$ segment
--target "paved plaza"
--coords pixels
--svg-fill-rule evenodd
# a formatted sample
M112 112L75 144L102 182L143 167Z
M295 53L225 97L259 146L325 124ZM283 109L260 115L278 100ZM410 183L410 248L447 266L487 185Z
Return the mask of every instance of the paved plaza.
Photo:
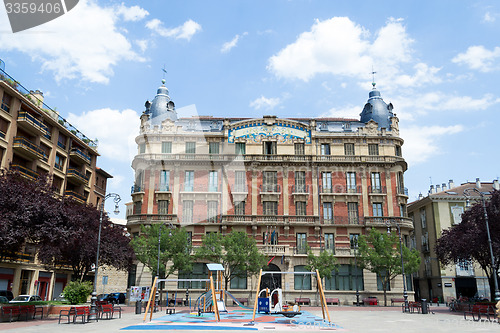
M144 314L135 314L135 307L123 307L125 311L120 319L102 320L96 323L58 324L58 317L26 322L0 323L0 332L38 332L42 333L97 332L107 333L118 332L170 332L176 330L183 332L197 332L214 331L210 325L215 324L219 330L234 332L245 331L300 332L323 331L354 332L433 332L500 332L500 325L495 322L474 322L470 320L464 320L462 314L450 313L445 306L431 306L431 313L426 315L418 314L402 314L399 307L369 307L329 306L330 314L334 326L321 321L313 322L301 318L303 315L288 319L278 315L277 322L288 322L288 325L278 325L263 323L252 325L242 321L238 327L234 328L214 323L213 317L207 316L207 324L196 325L192 324L175 325L174 316L168 316L163 312L154 313L152 322L143 323ZM321 317L321 308L311 307L304 308L309 316ZM226 316L234 316L239 308L229 308L229 312ZM187 308L178 308L177 313L190 314ZM171 326L161 326L162 322Z

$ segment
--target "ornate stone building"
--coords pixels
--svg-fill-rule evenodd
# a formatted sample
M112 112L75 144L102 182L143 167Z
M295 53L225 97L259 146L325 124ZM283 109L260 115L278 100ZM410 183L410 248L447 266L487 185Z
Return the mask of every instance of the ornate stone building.
M135 174L135 182L132 188L132 203L128 204L127 228L135 235L140 233L140 225L159 223L186 228L195 247L200 245L202 236L209 232L228 233L234 230L243 231L256 240L260 250L269 257L269 270L277 271L273 278L264 279L263 285L283 287L287 298L304 297L316 300L316 284L307 277L279 274L286 271L303 271L307 256L306 250L309 246L316 255L325 250L334 252L340 264L339 270L325 280L326 297L339 297L342 303L353 304L357 284L361 297L382 295L382 286L374 274L355 266L354 248L358 236L373 227L387 230L387 223L399 223L405 242L414 226L406 213L407 194L404 187L403 175L407 168L402 152L403 141L399 136L398 121L391 104L386 104L374 84L359 119L327 118L279 118L272 116L249 118L200 116L179 118L166 86L161 85L153 102L146 102L146 109L141 117L140 133L137 137L138 152L132 163ZM231 280L230 292L239 298L252 298L255 291L256 277ZM129 285L150 285L152 280L147 269L139 264L130 274ZM183 291L187 288L199 294L201 286L179 282L166 286L169 291ZM392 284L388 295L402 296L403 278L397 277ZM187 277L207 278L203 265L199 263Z

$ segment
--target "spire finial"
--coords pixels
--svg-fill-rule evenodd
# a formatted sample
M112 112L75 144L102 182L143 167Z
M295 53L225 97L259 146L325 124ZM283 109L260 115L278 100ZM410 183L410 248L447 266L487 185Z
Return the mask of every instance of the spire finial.
M375 74L378 73L374 71L373 64L372 67L372 72L369 74L372 74L372 84L374 90L376 85L375 80Z
M162 69L163 73L162 85L163 84L165 84L166 80L165 81L165 76L167 73L167 71L165 67L165 63Z

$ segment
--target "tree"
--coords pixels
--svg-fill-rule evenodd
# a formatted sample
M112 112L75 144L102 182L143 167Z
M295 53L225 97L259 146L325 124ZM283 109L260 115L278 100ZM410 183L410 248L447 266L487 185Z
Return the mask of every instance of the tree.
M132 246L136 254L137 259L152 271L153 276L167 277L175 271L190 270L192 269L191 243L185 228L168 228L162 224L155 224L141 227L141 235L132 239ZM157 271L158 261L158 239L160 235L160 272ZM169 261L171 264L166 272L166 268Z
M100 211L89 205L82 204L70 199L66 199L61 202L60 219L56 219L47 221L38 235L39 243L38 259L48 267L59 268L66 266L72 267L73 273L73 279L82 281L88 275L96 261L100 215ZM113 224L106 213L103 213L102 219L99 260L99 265L107 265L119 269L128 270L135 256L129 243L130 239L125 235L122 227Z
M361 235L358 240L359 254L359 266L374 272L381 281L384 295L384 306L387 306L387 288L392 280L398 275L402 274L401 258L400 251L399 239L397 235L392 233L382 233L372 227L367 235ZM420 257L418 251L414 249L410 250L403 243L402 247L403 251L403 258L405 274L411 274L419 269L420 262Z
M321 251L319 256L315 256L311 250L309 250L308 253L306 269L312 272L318 271L321 277L324 278L331 277L333 271L338 269L337 259L333 253L328 251Z
M196 258L203 260L207 260L213 263L220 263L224 267L223 276L225 283L225 289L227 290L230 281L236 277L244 278L248 275L256 275L266 264L266 259L265 255L261 254L257 248L255 239L251 238L244 232L232 232L225 235L217 233L210 233L204 236L202 240L202 246L196 249Z
M443 231L441 236L437 241L435 249L438 258L443 265L456 264L462 261L468 261L472 260L477 262L487 275L489 282L491 294L491 300L494 300L494 289L493 274L499 270L500 266L500 192L496 190L492 191L490 200L486 202L486 207L494 257L495 259L495 267L492 266L483 207L481 202L474 205L462 214L462 218L461 223Z

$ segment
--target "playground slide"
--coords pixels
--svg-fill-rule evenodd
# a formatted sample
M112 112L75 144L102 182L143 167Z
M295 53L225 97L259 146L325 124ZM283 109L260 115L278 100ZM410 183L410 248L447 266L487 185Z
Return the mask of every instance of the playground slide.
M239 307L246 309L250 309L249 307L245 306L234 297L231 293L226 290L225 291L226 295L230 297Z

